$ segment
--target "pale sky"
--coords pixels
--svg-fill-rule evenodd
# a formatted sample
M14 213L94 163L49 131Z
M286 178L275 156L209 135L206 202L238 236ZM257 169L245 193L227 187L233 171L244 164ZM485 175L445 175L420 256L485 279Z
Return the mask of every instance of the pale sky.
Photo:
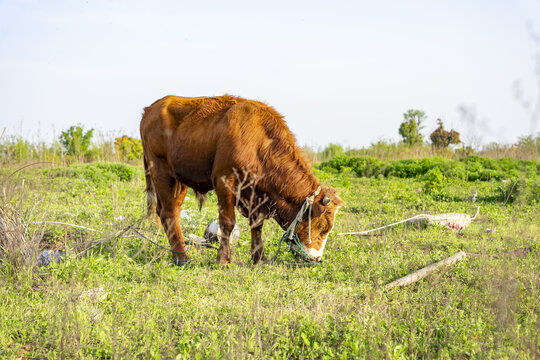
M71 125L79 123L107 134L137 136L142 108L165 95L197 96L231 94L264 101L282 113L301 144L321 146L334 141L350 147L366 146L380 139L398 139L397 130L406 109L421 109L427 113L426 135L436 127L436 118L442 118L446 126L462 132L462 139L472 134L484 141L515 142L517 138L540 130L531 126L530 115L514 98L514 83L520 80L525 98L538 98L534 56L540 51L531 40L526 26L529 21L540 34L540 0L368 1L146 1L64 1L0 0L0 132L7 127L7 134L48 141ZM477 121L474 127L466 126L457 110L462 104L474 110Z

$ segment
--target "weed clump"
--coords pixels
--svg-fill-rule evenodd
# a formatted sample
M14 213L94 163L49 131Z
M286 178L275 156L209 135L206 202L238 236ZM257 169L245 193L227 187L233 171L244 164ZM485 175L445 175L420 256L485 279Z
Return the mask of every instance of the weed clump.
M16 272L26 266L33 264L38 254L40 247L41 237L39 233L35 231L30 231L21 220L20 215L12 208L4 204L0 204L0 262L11 268L12 272Z
M441 190L443 185L444 179L443 175L439 168L435 167L427 172L423 177L424 183L423 191L428 194L432 194L433 193Z

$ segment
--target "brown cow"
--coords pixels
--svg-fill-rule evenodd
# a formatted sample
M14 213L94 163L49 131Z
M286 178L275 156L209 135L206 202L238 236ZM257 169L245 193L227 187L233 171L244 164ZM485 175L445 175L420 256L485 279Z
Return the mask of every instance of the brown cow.
M249 219L251 227L251 254L254 264L265 259L261 235L263 220L272 217L284 229L288 228L302 209L296 229L302 252L313 260L319 261L322 257L328 234L333 227L336 211L343 203L333 188L320 186L311 169L296 145L296 141L281 115L271 107L263 103L227 95L218 97L186 97L168 96L158 100L144 110L140 126L144 155L149 215L156 211L162 222L173 252L173 257L177 265L183 265L189 258L180 225L180 210L189 186L195 191L198 199L214 188L218 199L221 240L217 258L219 264L229 264L231 256L229 236L235 224L235 207ZM311 195L314 199L310 208L303 205Z

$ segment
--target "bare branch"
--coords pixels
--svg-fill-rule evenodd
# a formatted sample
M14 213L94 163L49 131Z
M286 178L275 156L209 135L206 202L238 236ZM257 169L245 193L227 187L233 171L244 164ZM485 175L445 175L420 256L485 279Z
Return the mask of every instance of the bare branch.
M263 176L256 173L258 172L248 168L243 168L240 171L234 167L233 172L235 180L232 186L230 181L225 176L221 179L227 188L232 192L235 199L235 206L244 215L249 219L251 228L253 228L261 225L266 218L265 214L261 211L263 205L267 205L270 209L271 204L269 203L270 199L267 194L259 192L258 185Z

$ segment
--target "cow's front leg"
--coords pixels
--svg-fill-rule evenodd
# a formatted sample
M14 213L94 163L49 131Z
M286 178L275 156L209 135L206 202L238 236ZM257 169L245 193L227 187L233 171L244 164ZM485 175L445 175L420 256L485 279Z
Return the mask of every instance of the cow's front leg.
M230 235L235 225L235 199L232 191L233 187L232 186L233 182L227 183L225 179L219 179L216 184L216 193L218 198L219 218L219 224L221 232L220 246L217 255L217 262L221 265L227 265L231 262Z
M251 225L251 257L254 264L256 264L262 261L266 260L262 239L262 234L263 222L259 220L258 224Z

